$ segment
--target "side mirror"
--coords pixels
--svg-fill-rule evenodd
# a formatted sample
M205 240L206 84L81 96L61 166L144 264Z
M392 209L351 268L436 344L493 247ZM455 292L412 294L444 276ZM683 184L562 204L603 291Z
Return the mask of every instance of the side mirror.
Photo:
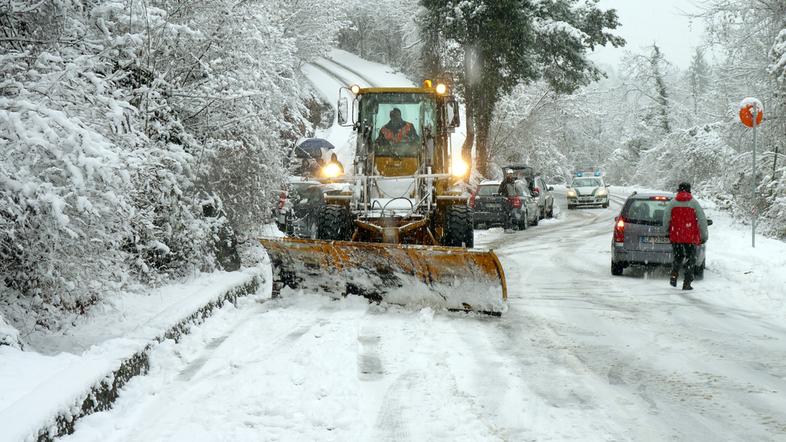
M338 103L337 107L338 113L337 117L339 125L344 126L348 125L349 108L348 101L347 97L340 97Z
M350 89L343 87L339 89L339 98L337 108L338 113L337 117L337 121L339 125L346 127L354 125L356 118L355 114L356 112L355 106L356 100ZM352 104L350 109L350 99Z
M607 188L611 186L609 184L605 184L606 189Z
M707 219L707 225L709 226L713 225L713 220L711 219Z
M459 106L458 102L454 99L450 99L446 104L446 118L447 126L452 129L460 126L460 121Z
M548 191L553 191L554 189L554 187L553 186L549 186L547 187Z
M566 187L567 188L571 188L571 185L570 184L566 184L565 188Z

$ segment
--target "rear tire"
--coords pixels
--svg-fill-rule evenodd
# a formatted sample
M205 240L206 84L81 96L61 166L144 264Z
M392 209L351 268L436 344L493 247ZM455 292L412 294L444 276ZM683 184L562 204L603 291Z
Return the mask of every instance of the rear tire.
M533 222L530 224L533 226L537 226L539 224L540 216L539 216L540 214L539 213L536 217L535 215Z
M624 263L619 263L612 261L611 264L611 274L615 276L619 276L623 274L624 267Z
M554 217L554 211L553 202L552 202L547 213L547 218L551 218L550 219Z
M472 212L468 207L462 206L452 206L447 208L445 219L443 245L454 247L465 247L470 248L474 247L474 238Z
M529 225L528 216L529 216L527 211L525 210L521 219L519 222L519 230L525 230L527 229Z
M339 240L346 241L350 240L354 230L349 210L345 206L337 205L325 205L320 210L317 222L317 238L321 240Z
M704 277L704 272L706 263L705 259L701 264L695 268L695 278L698 279L703 279Z

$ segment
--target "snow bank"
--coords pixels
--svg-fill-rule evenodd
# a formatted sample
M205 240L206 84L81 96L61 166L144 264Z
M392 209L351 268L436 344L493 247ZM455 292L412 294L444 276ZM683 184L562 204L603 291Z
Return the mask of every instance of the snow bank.
M19 339L19 332L13 327L6 322L1 312L0 314L0 347L5 346L9 346L18 349L22 347L21 343Z
M157 343L167 339L178 339L228 301L233 303L238 296L254 294L262 296L271 292L270 265L265 264L233 273L219 272L203 275L185 283L171 285L154 291L151 295L125 294L105 301L71 329L48 342L43 336L36 336L32 342L50 352L46 354L26 351L6 346L0 347L0 417L3 440L21 440L46 439L71 432L76 419L99 410L110 408L121 387L132 377L146 372L148 368L148 353ZM60 351L67 348L85 349L79 354Z

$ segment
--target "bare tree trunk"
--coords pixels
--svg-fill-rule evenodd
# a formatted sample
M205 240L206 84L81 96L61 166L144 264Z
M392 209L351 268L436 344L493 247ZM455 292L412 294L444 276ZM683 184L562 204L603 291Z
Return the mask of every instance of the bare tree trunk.
M476 138L476 158L477 168L480 174L485 177L489 176L488 164L489 158L489 151L488 147L491 115L483 111L478 116L476 124L477 125Z
M473 84L473 68L472 64L474 61L470 50L465 46L464 54L465 94L465 114L466 137L462 149L462 157L471 167L472 161L472 150L475 139L475 114L477 111L475 104L475 88Z

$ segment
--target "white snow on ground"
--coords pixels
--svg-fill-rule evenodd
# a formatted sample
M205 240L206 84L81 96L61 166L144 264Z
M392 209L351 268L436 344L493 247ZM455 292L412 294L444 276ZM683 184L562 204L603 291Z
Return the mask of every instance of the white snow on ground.
M713 213L707 275L690 294L668 286L666 271L627 270L624 277L612 277L609 270L611 228L626 193L613 188L611 209L563 210L558 218L522 232L505 233L498 229L477 232L476 244L496 249L507 274L511 309L501 318L371 305L355 296L338 301L303 293L262 303L245 300L235 309L223 311L178 344L167 343L154 351L150 375L130 381L114 409L80 421L71 441L140 440L771 440L786 435L786 330L782 323L783 290L763 281L745 285L746 272L757 264L756 273L779 278L786 244L762 239L762 249L744 250L745 232L720 213ZM564 192L556 201L564 207Z
M711 225L706 275L691 293L669 287L665 270L626 269L624 277L610 276L610 248L613 220L630 189L613 188L610 209L560 210L557 218L521 232L505 233L500 229L476 232L476 246L496 249L507 275L510 309L500 318L371 305L355 296L338 301L305 293L261 303L248 298L219 312L178 344L166 341L152 352L150 375L133 379L124 389L114 409L81 419L69 441L135 440L623 440L786 440L786 347L784 271L786 243L757 237L757 249L750 249L749 230L710 208ZM99 345L81 355L30 356L28 374L0 372L0 379L48 378L58 364L79 368L73 378L99 371L104 346ZM34 399L19 406L0 406L0 428L42 413L31 404L54 386L28 383L14 394ZM322 94L336 94L340 80L308 65L303 69ZM131 339L115 339L121 350L138 344ZM348 133L327 133L348 147ZM556 189L557 206L564 207L564 189ZM371 64L362 69L365 78L375 69ZM99 351L99 363L89 358ZM15 352L2 346L0 352Z
M401 72L397 72L389 66L369 61L343 50L337 49L332 49L328 56L330 60L350 68L361 76L359 80L367 79L373 86L382 87L412 87L416 85Z
M111 297L103 301L61 334L45 334L38 332L27 336L26 340L39 351L23 351L7 346L0 347L0 440L22 440L49 423L60 412L68 409L106 375L118 367L124 359L141 350L168 329L200 308L232 288L241 285L261 272L268 284L260 289L260 293L270 293L270 269L268 265L236 272L219 272L204 274L189 281L151 290L149 295L126 293Z

